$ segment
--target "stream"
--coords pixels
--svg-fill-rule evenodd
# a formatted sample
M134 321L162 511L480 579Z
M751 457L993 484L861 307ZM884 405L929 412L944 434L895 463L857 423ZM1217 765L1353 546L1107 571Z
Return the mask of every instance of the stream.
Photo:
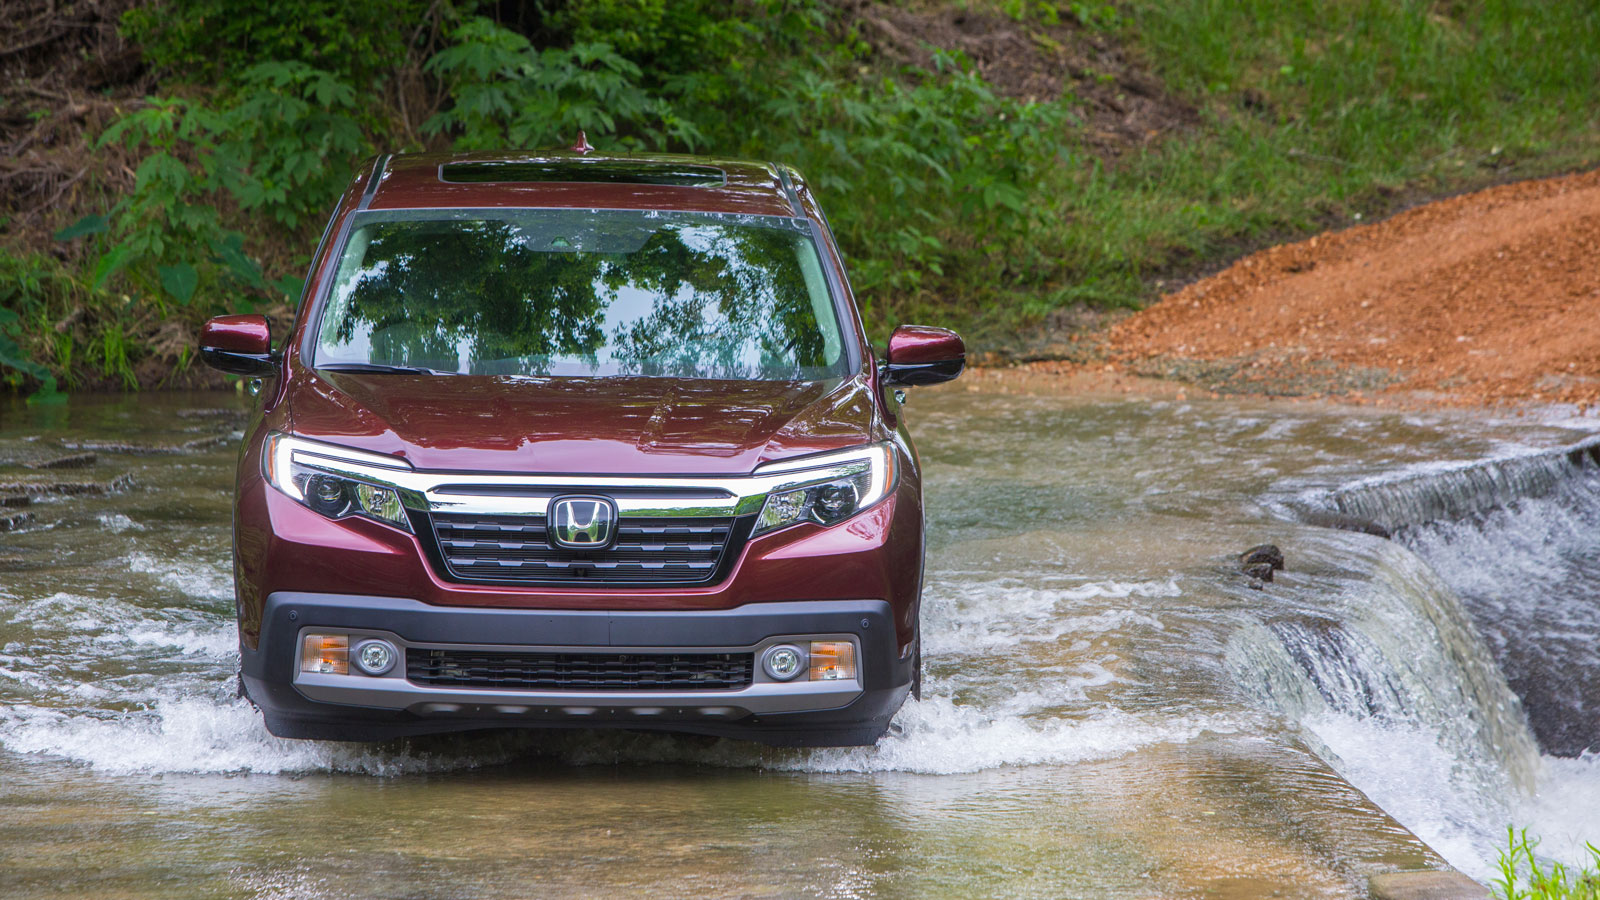
M1363 897L1373 873L1451 866L1487 883L1511 824L1541 839L1541 856L1584 864L1600 826L1600 742L1600 442L1580 423L1258 401L1011 393L971 380L913 394L908 411L925 469L929 531L924 619L925 688L876 748L783 750L724 740L617 732L497 733L368 746L275 740L237 696L229 521L234 462L249 400L219 393L80 397L51 408L0 400L0 497L31 496L0 508L0 897L479 898L620 895L727 897ZM1238 552L1269 541L1281 548L1287 566L1265 585L1240 571ZM1392 538L1324 525L1380 524Z

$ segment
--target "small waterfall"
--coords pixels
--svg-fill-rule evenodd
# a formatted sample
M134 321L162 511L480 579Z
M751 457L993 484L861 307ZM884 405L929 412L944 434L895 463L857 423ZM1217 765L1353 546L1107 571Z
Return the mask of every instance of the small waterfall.
M1523 500L1550 496L1569 482L1575 471L1600 463L1600 436L1565 447L1505 458L1421 468L1396 477L1379 478L1352 484L1302 502L1304 506L1374 521L1393 531L1432 522L1462 519Z
M1457 594L1421 559L1404 547L1369 537L1352 535L1328 547L1341 565L1369 572L1365 580L1342 590L1331 615L1310 613L1275 618L1236 633L1227 651L1227 662L1237 682L1253 697L1297 721L1310 724L1332 715L1367 722L1378 728L1431 734L1458 764L1456 775L1484 794L1532 787L1539 771L1539 753L1518 699L1507 684L1483 640L1476 633Z
M1600 574L1600 437L1558 449L1501 459L1443 466L1342 487L1304 505L1380 522L1394 532L1395 539L1421 556L1462 598L1475 627L1483 636L1514 691L1522 698L1542 749L1555 755L1574 756L1600 748Z
M1316 590L1339 595L1332 604L1274 618L1239 632L1229 646L1228 665L1246 692L1300 724L1309 743L1354 784L1461 868L1485 879L1507 823L1568 843L1568 862L1587 860L1569 830L1593 840L1594 810L1581 811L1600 741L1600 437L1553 450L1476 462L1433 465L1297 498L1300 512L1335 513L1380 524L1393 533L1393 541L1337 531L1313 541L1332 570L1369 572L1357 587L1317 578Z

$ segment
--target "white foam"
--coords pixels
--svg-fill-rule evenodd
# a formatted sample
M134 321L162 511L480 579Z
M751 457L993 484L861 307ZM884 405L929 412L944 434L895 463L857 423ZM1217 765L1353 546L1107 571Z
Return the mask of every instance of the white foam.
M127 562L130 571L154 575L163 584L178 591L183 597L201 597L213 600L231 600L233 593L232 571L226 560L204 561L193 558L180 560L157 557L143 552L135 552L128 555Z
M115 513L113 514L101 514L96 517L103 528L115 534L130 530L141 531L145 530L145 526L136 522L124 514Z
M1068 636L1105 634L1138 627L1162 630L1164 624L1151 614L1124 607L1105 609L1105 600L1176 597L1181 593L1175 578L1158 581L1096 581L1068 588L1053 589L1024 587L1007 580L938 586L924 601L924 651L929 654L965 655L987 653L1024 644L1058 641Z
M1147 720L1114 708L1105 708L1085 719L1031 719L1009 710L980 709L956 704L949 698L938 697L908 702L896 720L899 732L883 738L876 747L817 750L789 759L767 762L769 768L815 772L867 772L898 771L931 774L956 774L1009 766L1063 764L1120 756L1151 744L1188 742L1203 732L1228 730L1223 726L1197 719Z
M1585 843L1600 840L1600 756L1591 755L1576 759L1542 757L1538 788L1532 796L1517 796L1482 788L1482 773L1475 773L1440 744L1435 736L1423 731L1340 714L1326 714L1302 721L1331 752L1329 763L1373 801L1467 875L1485 882L1498 874L1498 858L1507 844L1507 829L1513 827L1538 841L1537 853L1542 858L1590 868L1596 864Z
M1521 798L1514 806L1510 824L1527 829L1529 836L1539 838L1538 855L1558 860L1566 864L1594 868L1595 859L1586 846L1589 841L1600 845L1600 755L1588 754L1578 758L1546 757L1537 790L1532 796Z
M215 627L185 627L162 623L149 623L130 628L122 632L102 636L98 640L102 643L125 643L137 647L170 648L186 656L201 656L213 659L230 659L236 657L238 642L236 627L231 624Z
M48 645L55 651L86 658L100 656L111 646L175 648L185 654L214 658L232 657L236 649L236 628L230 619L200 611L181 608L151 610L111 598L89 596L65 592L57 592L47 596L15 605L10 620L29 627L36 635L49 635Z
M67 710L22 706L0 709L0 745L13 752L48 754L81 763L110 775L177 773L293 773L321 771L391 776L468 768L504 762L513 756L517 747L479 740L461 742L462 753L439 754L357 744L280 740L266 731L259 713L243 701L201 696L167 696L153 702L145 712L116 715L100 711Z
M1417 729L1336 713L1326 713L1302 721L1331 751L1327 762L1378 805L1464 873L1483 882L1492 875L1496 852L1491 823L1502 822L1510 812L1496 795L1481 789L1473 773L1463 769L1459 759L1441 745L1436 735Z
M1017 712L1039 698L1034 694L996 709L960 704L945 696L908 701L897 716L891 732L871 747L799 749L769 748L743 741L722 740L706 744L665 735L589 734L568 739L555 754L568 764L585 765L629 762L669 762L793 772L838 773L902 772L937 775L958 774L1007 767L1067 764L1116 757L1155 744L1189 742L1204 732L1227 733L1235 730L1231 723L1198 717L1148 719L1106 706L1080 718L1030 718Z

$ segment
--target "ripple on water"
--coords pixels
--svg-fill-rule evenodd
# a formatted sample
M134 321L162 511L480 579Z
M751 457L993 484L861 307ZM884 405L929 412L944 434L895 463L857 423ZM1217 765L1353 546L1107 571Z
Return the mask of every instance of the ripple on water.
M1028 643L1054 642L1070 636L1103 634L1137 628L1162 629L1164 624L1155 616L1120 606L1107 608L1103 601L1133 598L1169 598L1181 595L1176 578L1154 581L1095 581L1072 587L1051 589L1027 586L1014 579L986 581L952 581L930 586L923 607L925 651L930 654L986 654Z
M133 572L155 576L160 583L187 597L198 597L216 601L231 601L233 596L232 568L218 561L206 561L193 558L175 559L162 557L143 552L133 552L126 557L128 569Z

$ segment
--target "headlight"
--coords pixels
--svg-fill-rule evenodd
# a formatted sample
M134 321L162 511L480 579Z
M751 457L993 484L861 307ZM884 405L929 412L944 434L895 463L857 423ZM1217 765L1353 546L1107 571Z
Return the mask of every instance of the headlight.
M272 486L305 506L334 520L352 516L364 517L409 531L411 527L401 499L401 489L384 480L385 471L403 472L411 470L408 464L396 458L306 440L282 433L272 433L266 440L263 456L263 474Z
M897 476L894 446L888 442L841 452L780 462L757 469L757 476L789 475L769 492L752 532L753 536L804 522L832 525L873 506L892 490Z

